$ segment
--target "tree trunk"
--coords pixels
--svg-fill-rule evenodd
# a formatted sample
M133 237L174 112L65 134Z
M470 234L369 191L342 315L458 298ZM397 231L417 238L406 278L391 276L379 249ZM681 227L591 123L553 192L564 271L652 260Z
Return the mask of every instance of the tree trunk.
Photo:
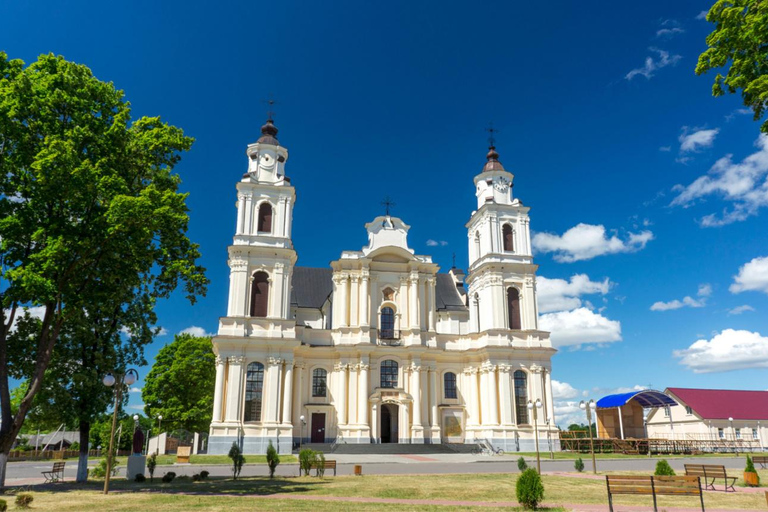
M84 483L87 481L88 473L89 440L90 426L90 422L85 421L81 421L79 426L80 432L80 449L76 482L80 483Z
M9 452L4 450L0 452L0 489L4 489L5 485L7 465Z

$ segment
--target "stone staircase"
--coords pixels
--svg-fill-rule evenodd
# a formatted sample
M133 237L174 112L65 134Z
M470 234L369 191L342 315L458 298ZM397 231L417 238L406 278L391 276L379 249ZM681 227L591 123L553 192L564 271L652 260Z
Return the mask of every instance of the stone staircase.
M348 454L414 454L418 455L435 454L470 453L479 448L477 444L401 444L395 443L373 444L346 444L342 443L334 445L332 444L308 443L302 445L302 448L307 448L325 453Z

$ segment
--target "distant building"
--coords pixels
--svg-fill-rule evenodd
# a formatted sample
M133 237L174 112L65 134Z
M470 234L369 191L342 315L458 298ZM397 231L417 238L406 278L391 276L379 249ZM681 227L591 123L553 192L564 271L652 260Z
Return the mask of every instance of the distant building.
M666 388L665 393L677 402L680 406L652 410L647 418L647 427L648 437L669 439L713 441L735 441L744 446L761 449L765 446L768 439L768 391L752 391L676 388Z

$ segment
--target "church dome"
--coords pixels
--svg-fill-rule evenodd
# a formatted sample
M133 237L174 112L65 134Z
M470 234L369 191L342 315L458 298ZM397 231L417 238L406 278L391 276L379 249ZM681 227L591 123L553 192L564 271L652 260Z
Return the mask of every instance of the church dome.
M504 167L498 159L499 155L496 151L494 146L491 145L487 154L487 161L483 168L483 172L498 171L505 171Z
M276 137L278 130L270 116L266 122L261 128L262 135L257 142L266 144L275 145L279 145L279 142Z

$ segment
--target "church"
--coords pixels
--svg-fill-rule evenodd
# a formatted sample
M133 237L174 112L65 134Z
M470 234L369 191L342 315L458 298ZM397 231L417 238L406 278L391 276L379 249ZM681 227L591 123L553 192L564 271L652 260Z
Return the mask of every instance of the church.
M248 169L237 184L237 221L233 242L228 249L230 273L228 306L212 344L216 357L215 392L208 453L225 454L236 441L246 453L265 453L269 440L284 454L300 443L484 443L505 451L534 451L537 437L541 450L547 450L547 438L557 439L551 381L551 358L554 353L548 333L538 329L535 271L531 248L528 208L512 195L514 175L505 170L493 145L473 182L478 204L466 223L469 263L467 274L455 267L443 273L430 256L417 254L408 246L408 224L388 213L365 224L368 244L358 250L344 250L328 268L300 267L291 237L296 191L286 173L288 150L277 139L278 130L271 117L261 129L262 137L247 147Z

